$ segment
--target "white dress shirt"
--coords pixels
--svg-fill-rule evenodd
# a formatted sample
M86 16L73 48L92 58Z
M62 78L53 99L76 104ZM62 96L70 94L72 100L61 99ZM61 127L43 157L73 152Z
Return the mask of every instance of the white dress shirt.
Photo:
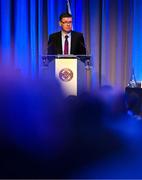
M62 31L61 34L62 32L62 51L64 55L64 46L65 40L65 36L68 35L68 46L69 50L68 48L68 54L70 54L71 50L71 33L69 33L67 34Z

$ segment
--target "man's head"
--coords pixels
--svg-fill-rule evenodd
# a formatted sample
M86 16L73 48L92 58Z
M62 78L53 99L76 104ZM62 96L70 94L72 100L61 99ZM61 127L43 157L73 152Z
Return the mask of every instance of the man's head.
M63 31L66 33L70 33L72 30L72 15L68 13L62 13L60 16L60 22L59 23L62 28L62 32Z

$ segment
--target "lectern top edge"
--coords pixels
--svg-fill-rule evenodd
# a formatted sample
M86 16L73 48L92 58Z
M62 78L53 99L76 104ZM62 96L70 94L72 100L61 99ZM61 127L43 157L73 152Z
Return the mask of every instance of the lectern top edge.
M55 58L53 59L58 58L73 58L82 59L83 58L90 59L91 57L90 53L89 55L81 55L79 54L75 55L71 54L67 55L60 54L56 55L52 54L54 55L49 54L51 55L45 54L44 55L43 53L42 58Z
M72 54L65 55L61 54L56 55L54 54L43 54L42 57L58 57L56 58L61 57L61 58L64 57L76 57L74 58L79 57L91 57L91 55L89 54L85 55L79 54L76 55Z
M83 63L87 63L86 62L88 59L90 62L91 56L92 55L72 55L74 54L67 55L63 55L61 54L57 55L53 55L49 54L51 55L46 54L44 55L42 55L42 59L43 59L45 65L45 61L46 59L49 63L50 62L56 59L66 59L64 58L72 59L70 58L75 59L81 60Z

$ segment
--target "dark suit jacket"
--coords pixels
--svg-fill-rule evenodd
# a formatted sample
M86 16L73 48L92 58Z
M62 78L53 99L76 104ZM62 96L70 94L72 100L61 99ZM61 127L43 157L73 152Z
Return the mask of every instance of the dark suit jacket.
M84 55L86 54L86 50L84 41L83 34L78 32L72 31L71 34L71 50L70 54L79 55ZM63 54L62 51L62 42L61 31L50 35L49 37L48 46L48 54L51 55L51 54L55 55L59 54Z

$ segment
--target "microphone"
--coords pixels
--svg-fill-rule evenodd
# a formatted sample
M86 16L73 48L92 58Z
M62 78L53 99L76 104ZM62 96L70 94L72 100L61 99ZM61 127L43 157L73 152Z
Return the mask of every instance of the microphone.
M85 61L86 66L90 66L90 60L91 56L89 54L87 50L87 56L86 53L86 48L84 43L80 41L80 45L85 49L85 54L83 55L79 55L79 57L84 63Z
M83 54L86 55L86 49L85 45L81 40L80 42L81 47L82 46L85 53Z
M50 41L50 38L48 42L47 53L46 54L42 56L42 62L44 66L48 66L49 62L50 62L55 59L55 51L54 46L52 41Z
M52 55L55 54L55 50L54 46L53 41L50 41L49 39L48 43L47 52L48 55Z

